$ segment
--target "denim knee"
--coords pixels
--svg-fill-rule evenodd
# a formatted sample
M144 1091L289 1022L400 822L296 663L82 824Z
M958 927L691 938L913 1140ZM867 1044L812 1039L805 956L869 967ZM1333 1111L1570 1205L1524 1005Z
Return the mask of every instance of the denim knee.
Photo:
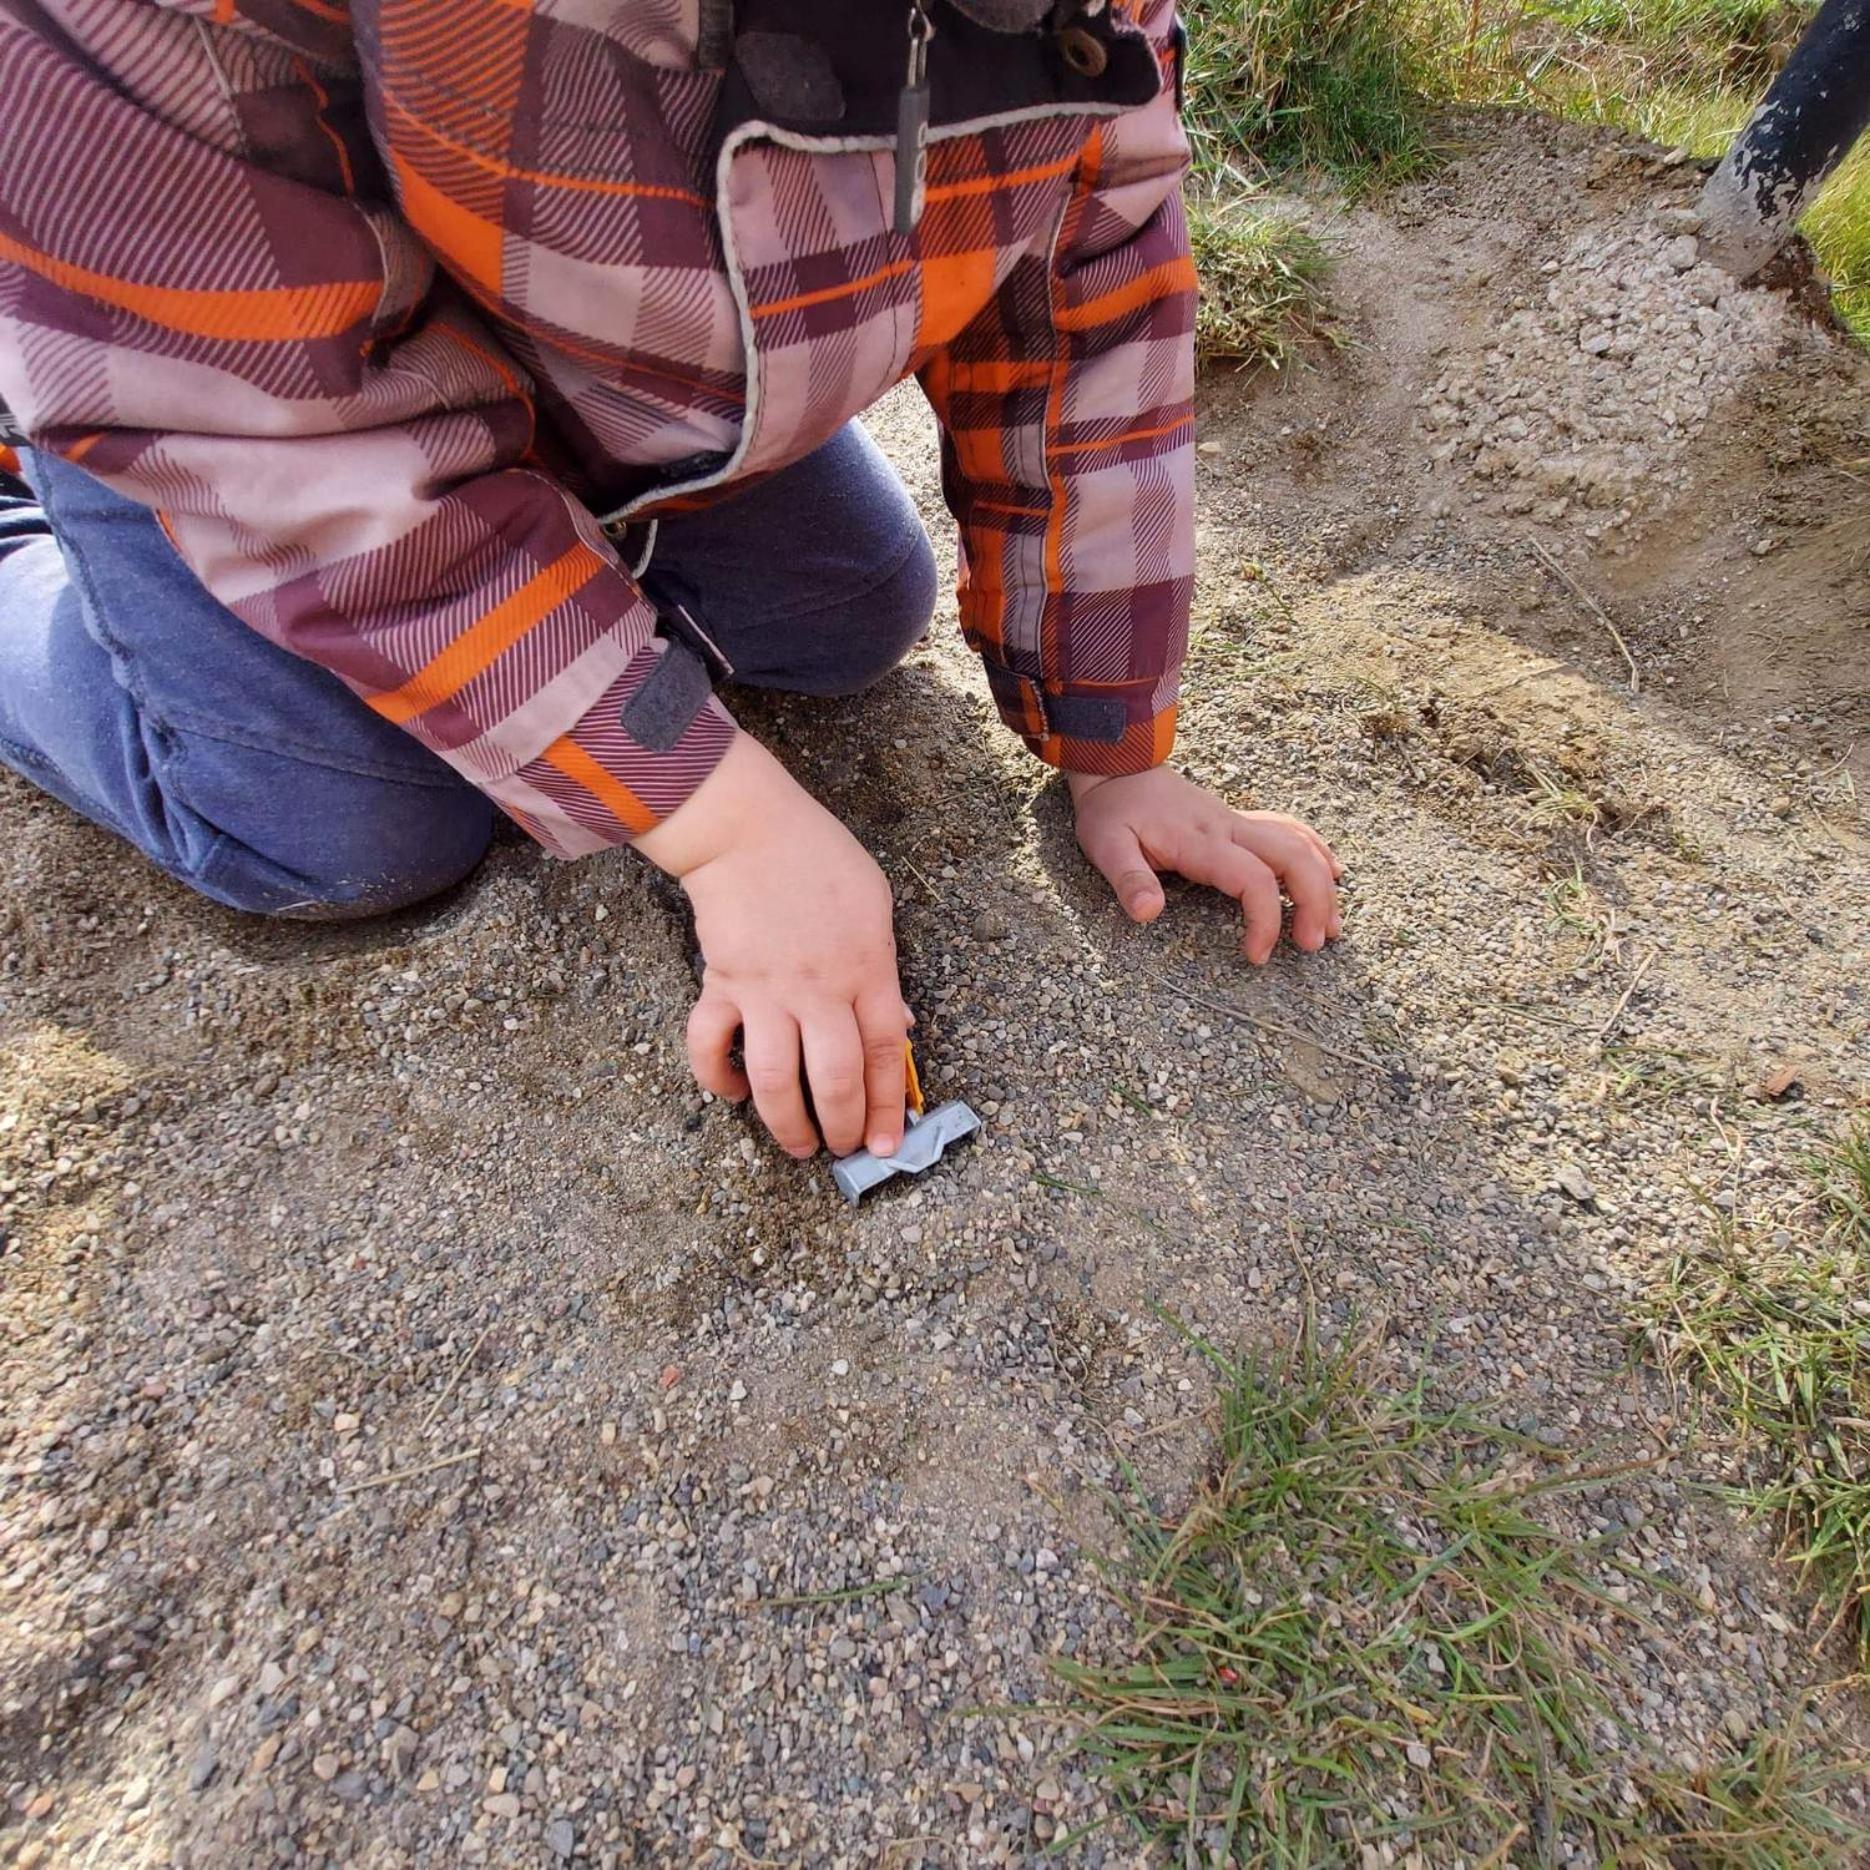
M870 688L898 666L926 634L935 607L939 575L933 549L925 532L917 525L906 555L886 578L850 603L859 627L840 635L838 664L807 691L829 696L851 696Z
M289 919L329 921L362 919L413 906L456 886L482 861L493 833L493 809L484 796L464 785L453 787L380 787L368 807L347 813L312 837L296 836L286 827L273 849L222 833L184 881L231 909Z

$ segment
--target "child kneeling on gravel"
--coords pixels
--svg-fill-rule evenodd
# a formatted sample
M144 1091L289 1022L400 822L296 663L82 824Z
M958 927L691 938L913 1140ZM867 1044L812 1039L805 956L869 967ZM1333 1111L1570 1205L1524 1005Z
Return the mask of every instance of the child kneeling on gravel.
M1194 567L1191 408L1195 285L1180 204L1179 37L1168 0L452 0L355 0L349 12L309 0L49 0L0 13L0 392L16 419L22 477L0 499L0 758L217 902L278 915L362 915L423 899L477 864L497 807L561 857L630 843L685 885L707 966L688 1036L699 1082L756 1108L789 1152L895 1150L903 1128L905 1028L887 883L873 859L715 699L721 679L819 694L855 693L889 670L925 630L937 581L927 538L904 489L853 418L914 373L942 423L946 493L962 535L961 618L1007 725L1066 776L1082 848L1138 921L1160 913L1165 869L1239 899L1250 961L1270 956L1288 896L1301 949L1338 934L1332 853L1292 818L1236 812L1167 766Z

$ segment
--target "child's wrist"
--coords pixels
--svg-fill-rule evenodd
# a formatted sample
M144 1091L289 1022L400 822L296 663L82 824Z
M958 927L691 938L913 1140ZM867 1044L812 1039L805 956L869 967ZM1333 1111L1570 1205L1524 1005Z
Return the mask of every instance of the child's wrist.
M797 784L774 757L753 737L738 730L723 757L694 793L664 820L634 840L636 850L666 873L680 879L713 860L757 830Z
M1065 771L1064 778L1075 809L1092 793L1118 775Z

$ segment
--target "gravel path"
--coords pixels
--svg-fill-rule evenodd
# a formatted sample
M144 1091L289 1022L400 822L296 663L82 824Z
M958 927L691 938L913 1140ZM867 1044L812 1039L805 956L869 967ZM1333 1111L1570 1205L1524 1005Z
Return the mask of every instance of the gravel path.
M931 1090L968 1096L989 1126L948 1170L857 1212L688 1082L679 1035L691 984L679 917L627 856L562 867L507 844L451 904L366 930L272 929L197 904L16 783L0 789L0 1310L8 1340L0 1450L0 1858L21 1866L1023 1864L1101 1809L1042 1702L1046 1656L1113 1641L1090 1558L1112 1540L1097 1494L1124 1457L1173 1499L1202 1457L1207 1378L1165 1312L1227 1343L1384 1318L1397 1362L1557 1443L1659 1461L1584 1509L1627 1525L1637 1559L1684 1586L1639 1661L1643 1726L1687 1762L1836 1672L1761 1546L1684 1486L1712 1464L1627 1343L1631 1295L1720 1208L1796 1227L1802 1153L1864 1095L1869 888L1849 750L1866 702L1835 658L1784 707L1706 691L1723 632L1774 591L1729 441L1671 443L1668 469L1699 502L1697 580L1600 590L1644 667L1639 696L1602 628L1528 541L1595 585L1583 538L1468 493L1472 451L1437 463L1436 383L1480 381L1500 291L1396 256L1516 239L1531 271L1580 234L1498 212L1499 179L1461 166L1373 218L1344 266L1366 347L1290 392L1216 385L1204 432L1204 575L1183 744L1200 775L1313 816L1352 866L1348 939L1332 957L1240 969L1222 904L1178 896L1157 928L1130 929L1074 854L1061 795L997 727L951 624L870 699L742 709L878 852L899 891L905 971ZM1762 395L1821 376L1869 409L1870 368L1814 335L1761 362ZM933 515L934 444L918 403L899 395L876 423ZM1638 163L1593 208L1632 241L1674 197ZM1817 528L1870 523L1863 488L1814 466L1799 487ZM1620 548L1661 550L1687 509L1662 503L1617 529ZM1816 585L1775 618L1788 647L1838 621ZM1085 1865L1137 1861L1116 1829L1066 1854ZM1755 1088L1786 1063L1799 1084L1777 1101Z

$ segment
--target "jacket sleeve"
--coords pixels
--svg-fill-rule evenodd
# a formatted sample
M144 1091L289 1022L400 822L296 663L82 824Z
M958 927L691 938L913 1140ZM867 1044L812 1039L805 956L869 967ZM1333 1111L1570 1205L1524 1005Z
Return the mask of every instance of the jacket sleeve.
M1001 715L1043 760L1071 771L1126 774L1158 764L1170 750L1194 572L1192 416L1195 279L1178 187L1188 158L1175 97L1172 4L1158 0L1139 9L1164 65L1163 88L1152 103L1108 120L1088 138L1052 247L1023 256L986 310L925 366L920 377L943 428L944 491L961 529L960 611L965 636L981 656Z
M575 856L627 840L670 814L707 775L733 736L732 720L711 700L685 729L634 739L619 717L660 661L653 609L587 510L536 463L532 384L384 200L344 43L310 44L132 0L0 0L0 393L36 447L64 456L158 513L178 550L214 596L275 643L334 672L371 707L431 747L558 855ZM279 6L268 17L317 23L329 10ZM498 240L498 228L459 206L453 220Z

